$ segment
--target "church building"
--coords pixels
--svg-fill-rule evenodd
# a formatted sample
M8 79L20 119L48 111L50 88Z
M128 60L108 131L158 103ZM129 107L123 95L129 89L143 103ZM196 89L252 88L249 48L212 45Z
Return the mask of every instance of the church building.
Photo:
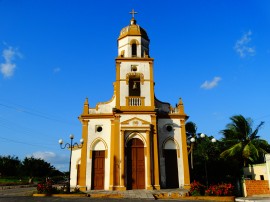
M84 143L81 148L74 148L72 152L70 181L71 187L78 187L82 190L119 190L142 189L148 190L166 188L188 188L190 184L187 145L185 126L185 122L188 118L184 111L183 103L180 98L175 108L168 103L160 101L155 97L153 72L154 68L154 59L150 57L150 40L145 30L137 24L134 16L135 13L133 9L130 24L122 29L117 40L118 44L118 54L115 60L116 72L113 95L110 101L98 103L94 108L90 107L87 98L83 106L83 111L79 118L82 124L82 136Z

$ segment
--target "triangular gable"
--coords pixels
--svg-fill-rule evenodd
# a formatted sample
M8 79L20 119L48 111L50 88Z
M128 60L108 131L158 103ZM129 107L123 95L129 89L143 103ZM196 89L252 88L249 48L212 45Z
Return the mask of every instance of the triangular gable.
M136 117L132 118L122 122L121 124L123 125L136 126L144 126L148 125L149 127L150 122L144 120Z

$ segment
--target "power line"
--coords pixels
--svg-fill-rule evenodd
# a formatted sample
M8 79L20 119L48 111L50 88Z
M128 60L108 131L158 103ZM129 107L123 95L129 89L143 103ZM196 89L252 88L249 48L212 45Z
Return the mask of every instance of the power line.
M52 147L44 146L44 144L41 145L28 143L26 142L15 140L3 137L0 136L0 139L6 140L6 141L15 143L22 144L30 146L39 147L50 148L54 148Z
M26 127L22 126L16 122L10 121L1 117L0 118L0 126L4 127L12 131L17 131L21 133L23 133L27 135L36 135L37 133L41 134L42 133L41 131L37 132L33 130ZM46 136L46 134L42 134L45 136Z
M7 129L13 133L18 133L23 134L29 137L39 137L38 140L41 140L41 137L48 137L48 135L43 133L42 135L43 130L35 131L29 128L25 127L25 125L18 124L21 122L6 119L0 116L0 127L2 127ZM10 110L17 111L15 112L25 113L32 116L41 118L53 121L53 122L57 122L64 123L69 125L74 124L75 126L74 122L70 122L61 120L52 116L53 118L49 117L47 114L33 110L26 109L26 107L19 105L15 106L8 104L0 103L0 107L4 107ZM41 144L35 143L31 143L10 138L6 138L11 136L9 135L5 135L2 133L0 137L3 141L13 143L25 145L30 146L37 147L50 148L48 149L55 148L52 146L57 144L58 143L49 145L51 144L44 145L44 143L39 143ZM45 142L50 142L48 141L42 141Z
M34 110L31 109L30 111L29 107L27 110L27 107L20 105L15 104L20 107L18 107L6 104L0 103L0 106L10 109L11 109L15 111L24 113L41 118L53 121L58 121L56 122L64 123L70 125L70 124L74 124L74 122L66 121L64 121L58 118L53 118L55 117L54 115L50 115L43 112L41 112Z

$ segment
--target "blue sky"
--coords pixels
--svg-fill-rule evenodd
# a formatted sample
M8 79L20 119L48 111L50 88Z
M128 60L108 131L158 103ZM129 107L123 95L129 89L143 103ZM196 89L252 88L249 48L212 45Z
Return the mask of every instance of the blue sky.
M130 12L133 8L139 13L135 16L138 24L146 30L150 39L150 56L154 58L155 95L158 99L175 105L180 97L184 100L185 112L190 116L189 120L197 124L199 132L221 138L220 130L224 129L231 116L241 114L254 120L254 128L262 121L266 122L258 135L270 142L270 112L269 108L270 98L270 0L206 0L172 0L164 1L114 0L68 0L64 1L50 0L0 0L0 155L14 155L22 159L26 156L33 156L43 158L60 170L67 170L69 151L59 149L58 139L69 140L69 134L73 133L77 142L81 137L81 125L77 117L81 114L84 100L88 97L92 108L98 103L110 100L113 93L113 83L115 79L115 58L117 54L117 39L122 28L128 25L131 18Z

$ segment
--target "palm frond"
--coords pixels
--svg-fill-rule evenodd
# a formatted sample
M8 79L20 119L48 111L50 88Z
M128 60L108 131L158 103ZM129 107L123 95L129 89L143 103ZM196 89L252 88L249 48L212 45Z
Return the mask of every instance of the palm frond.
M223 158L233 157L237 155L238 154L242 151L242 142L240 142L234 145L228 149L224 151L220 154L220 157Z
M239 139L245 140L247 138L250 131L250 125L248 121L241 115L237 115L232 117L231 116L231 120L232 120L235 127L235 132L237 132L238 138Z
M259 153L261 154L265 154L270 152L270 150L268 142L265 140L259 139L255 139L254 141L253 139L251 143L257 148Z
M260 123L256 128L250 135L250 139L253 140L253 139L257 139L261 136L257 136L257 134L259 130L264 124L264 122L260 122Z
M250 145L248 144L244 146L243 150L242 155L244 159L248 159L251 155L250 156L251 152L250 149Z
M264 122L262 122L256 127L254 132L252 128L253 123L252 119L243 117L242 115L235 115L230 118L231 123L227 124L225 130L219 132L223 134L222 142L224 143L224 148L230 148L224 150L220 155L222 158L233 157L238 159L246 165L250 161L256 160L260 158L264 152L269 151L270 153L270 146L266 141L260 140L260 136L257 135L260 128L263 126Z

